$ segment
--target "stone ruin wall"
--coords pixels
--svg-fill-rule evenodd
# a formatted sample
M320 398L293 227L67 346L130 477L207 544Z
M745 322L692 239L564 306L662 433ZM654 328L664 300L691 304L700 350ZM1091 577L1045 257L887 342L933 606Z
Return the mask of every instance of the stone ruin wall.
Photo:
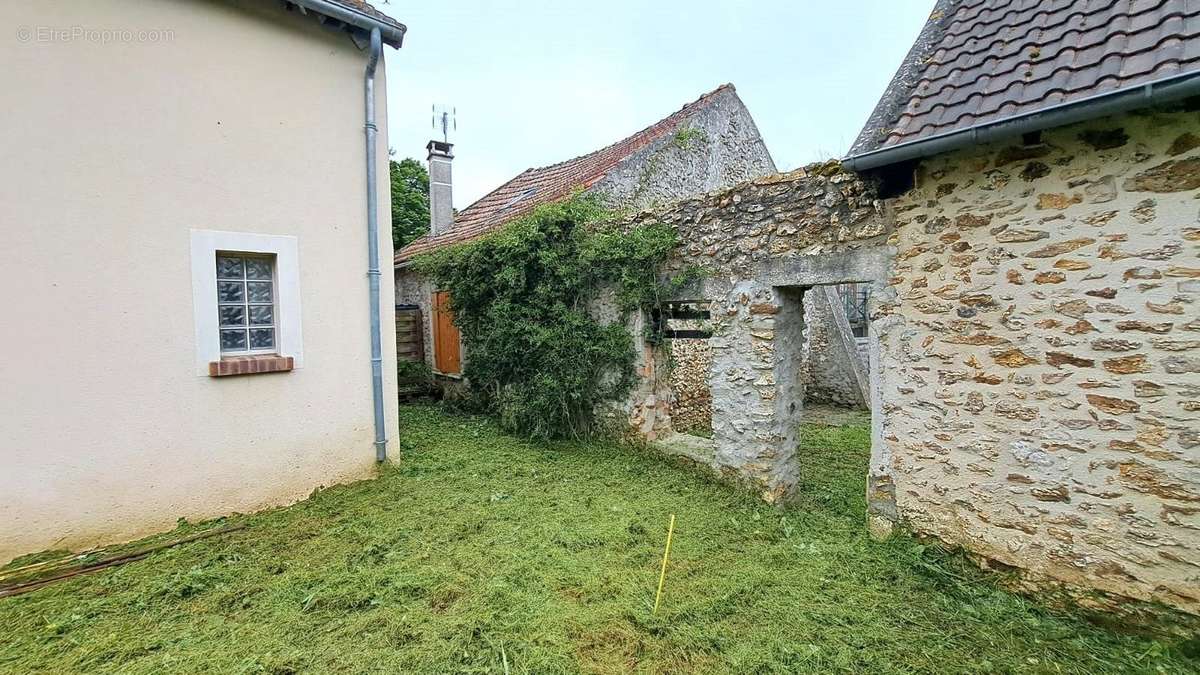
M832 305L817 293L806 293L804 299L804 332L802 356L805 404L819 403L840 407L865 409L869 407L866 385L867 355L855 342L847 322L842 322L842 333L834 330L838 317L833 314L844 310L839 304ZM709 377L713 361L713 350L708 340L685 338L669 341L670 391L668 405L672 429L683 432L712 432L712 395Z
M1196 301L1200 291L1200 123L1193 112L1131 115L1052 131L1039 146L987 145L922 162L914 189L884 205L857 177L827 165L758 180L630 218L630 222L669 222L679 228L682 243L674 270L700 262L710 275L684 299L704 299L712 313L712 441L678 450L755 489L769 502L788 498L795 489L795 427L803 419L804 379L793 358L804 337L800 289L813 283L870 282L872 451L868 482L869 525L879 533L896 523L1025 571L1029 583L1106 592L1085 596L1111 609L1123 598L1157 601L1200 614L1200 324ZM661 377L631 400L626 411L644 433L671 451L669 412ZM661 373L656 353L646 350L642 372Z
M713 357L711 345L707 339L684 338L671 340L669 345L670 393L668 412L674 431L711 433L712 419L712 395L709 378Z
M639 365L645 379L626 408L634 429L646 440L665 442L668 450L682 453L750 486L772 502L791 493L796 481L793 456L797 417L808 376L800 352L805 327L799 289L780 289L762 277L764 268L786 258L812 258L811 254L884 245L885 222L871 193L855 175L843 171L835 163L747 182L727 191L684 200L662 210L638 213L627 220L630 225L664 221L677 228L682 243L678 255L667 264L669 274L698 264L707 272L701 286L683 291L678 300L697 300L710 311L713 337L706 341L712 360L704 387L711 391L712 440L704 445L689 441L676 446L672 433L670 381L664 383L668 360L661 351L647 351ZM774 345L778 334L792 350L776 359ZM871 276L886 278L882 264Z
M647 348L640 357L641 386L621 411L641 436L678 451L774 501L789 498L796 486L795 429L802 419L807 375L795 365L804 340L803 286L851 281L870 283L872 439L868 500L872 529L883 531L894 522L1028 572L1033 583L1055 582L1200 612L1200 320L1195 302L1200 292L1200 123L1193 112L1132 115L1051 131L1040 146L987 145L922 162L914 190L883 204L858 177L828 164L768 177L629 217L629 224L661 221L677 226L682 244L672 270L698 263L709 272L702 284L678 299L705 302L712 315L708 378L713 438L673 447L669 369L661 352Z
M890 284L897 296L880 314L891 315L883 337L882 413L897 512L911 526L1010 565L1030 569L1061 581L1200 612L1200 306L1200 200L1200 124L1194 112L1129 115L1047 132L1043 143L1034 147L990 146L926 161L918 173L916 188L895 202L897 259Z

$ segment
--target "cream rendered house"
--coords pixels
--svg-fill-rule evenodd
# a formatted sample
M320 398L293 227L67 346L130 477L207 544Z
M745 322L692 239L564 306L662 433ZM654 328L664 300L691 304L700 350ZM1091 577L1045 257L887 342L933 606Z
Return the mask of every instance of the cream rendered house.
M0 143L0 299L3 305L0 427L0 563L25 553L124 540L171 527L179 517L198 519L289 503L323 486L370 476L397 433L394 325L378 318L393 305L392 274L379 275L379 261L392 259L389 212L383 47L399 48L406 28L360 0L11 0L0 5L4 93Z

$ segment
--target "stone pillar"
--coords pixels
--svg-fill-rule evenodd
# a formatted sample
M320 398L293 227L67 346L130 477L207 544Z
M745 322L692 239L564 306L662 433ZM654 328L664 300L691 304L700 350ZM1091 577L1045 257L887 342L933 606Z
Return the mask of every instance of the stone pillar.
M714 463L720 471L749 482L767 502L777 503L792 496L797 481L795 461L796 427L802 411L803 383L800 352L803 336L803 310L802 295L799 290L778 290L755 281L742 281L733 286L722 308L714 308L713 365L712 375Z
M776 387L773 427L769 449L764 449L764 454L772 453L771 479L775 501L790 498L794 493L798 478L795 454L799 440L799 428L802 420L807 374L802 356L805 330L804 298L807 291L798 287L774 289L775 301L778 308L775 318L773 349L773 370Z

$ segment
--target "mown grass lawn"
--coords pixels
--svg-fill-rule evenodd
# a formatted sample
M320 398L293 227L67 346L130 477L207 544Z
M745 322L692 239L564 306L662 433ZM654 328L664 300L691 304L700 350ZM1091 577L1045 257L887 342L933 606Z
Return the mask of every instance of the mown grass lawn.
M806 429L803 445L806 498L782 512L661 458L601 443L532 444L501 435L485 420L444 415L435 408L410 407L401 412L403 460L373 481L330 489L289 508L238 519L247 529L152 554L149 558L0 601L0 670L7 672L419 672L423 673L696 672L1188 672L1197 670L1193 643L1163 643L1105 632L1075 617L1054 615L1002 590L963 560L926 548L907 538L875 543L864 532L863 497L867 428ZM650 615L666 524L672 512L678 517L664 600L658 616Z

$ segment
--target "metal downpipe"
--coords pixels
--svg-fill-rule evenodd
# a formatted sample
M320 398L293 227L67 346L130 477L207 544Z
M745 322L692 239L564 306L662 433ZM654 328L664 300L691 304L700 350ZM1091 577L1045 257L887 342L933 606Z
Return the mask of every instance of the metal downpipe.
M380 300L380 279L377 182L377 136L374 81L376 69L383 45L379 28L371 28L369 53L365 76L365 121L368 252L369 258L368 266L372 383L376 462L386 461L386 436L383 393L381 333Z

